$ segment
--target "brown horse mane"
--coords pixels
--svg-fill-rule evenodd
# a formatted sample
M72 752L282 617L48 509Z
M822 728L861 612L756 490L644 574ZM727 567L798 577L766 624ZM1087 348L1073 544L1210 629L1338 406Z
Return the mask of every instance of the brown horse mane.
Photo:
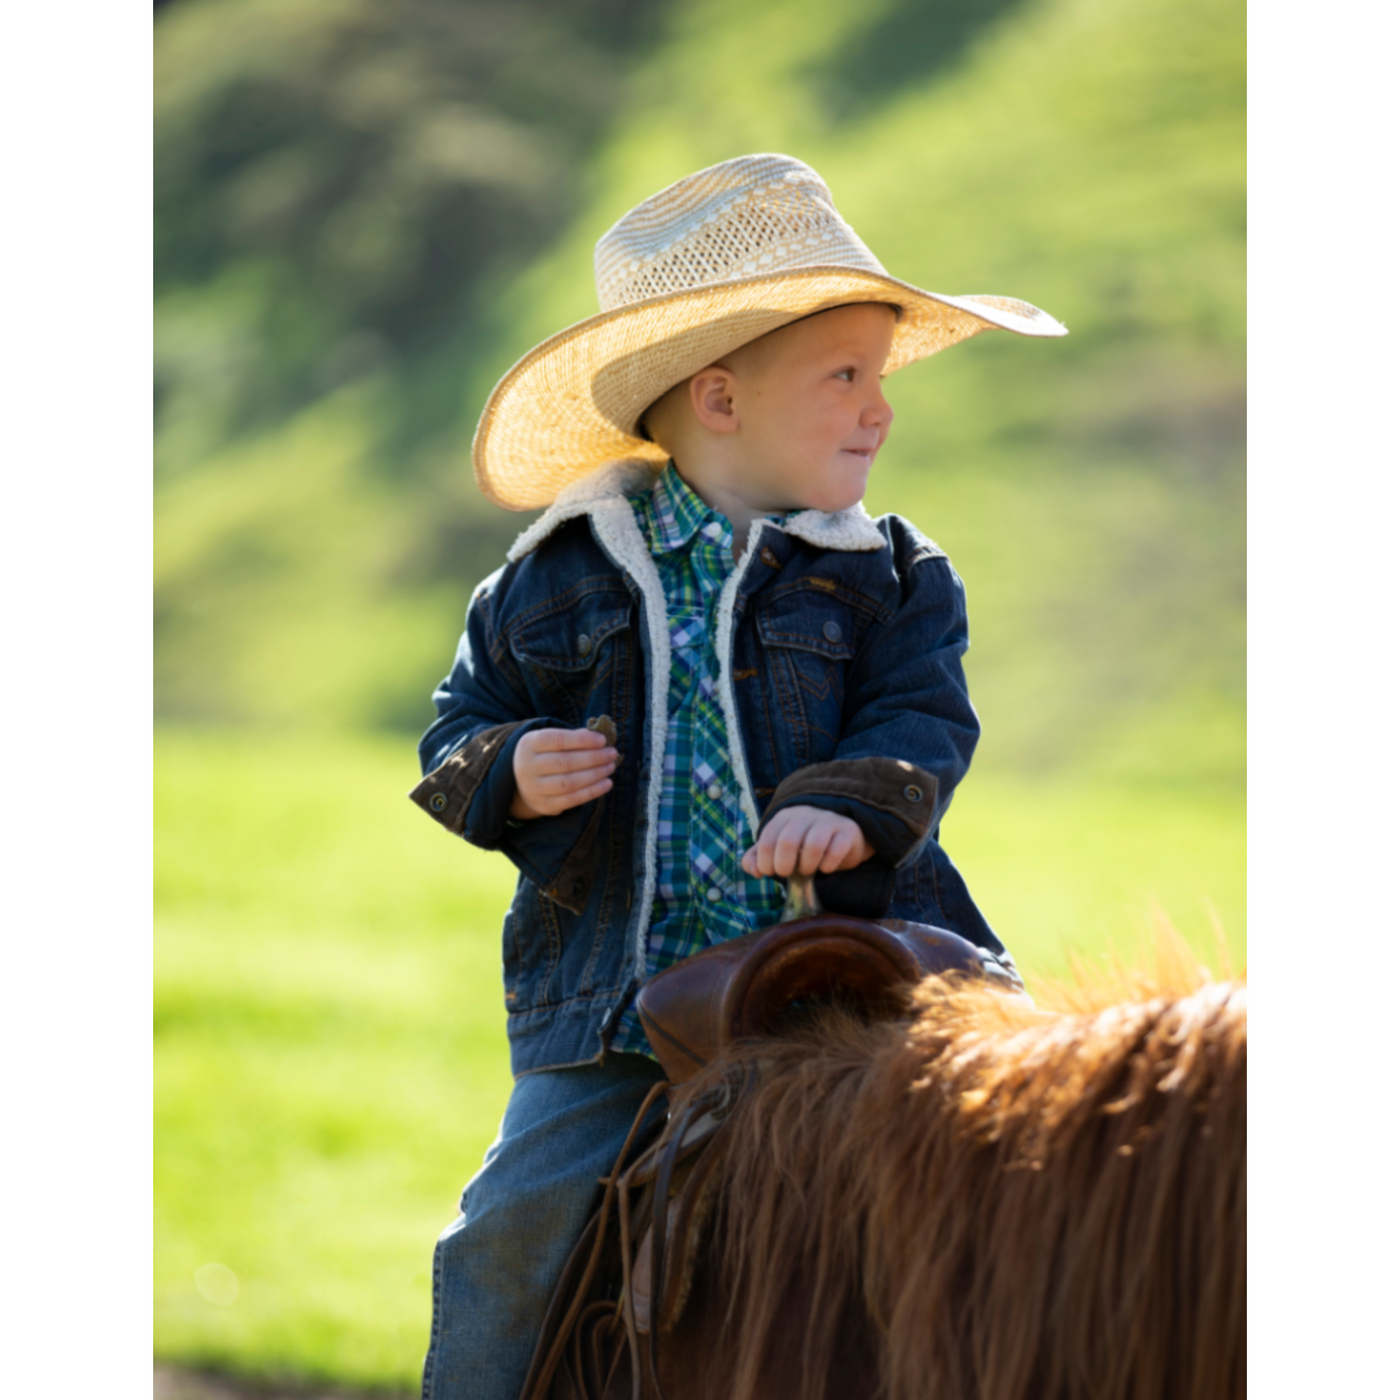
M852 1339L866 1335L882 1400L1058 1400L1070 1397L1215 1400L1244 1394L1246 1071L1246 981L1210 982L1177 940L1165 943L1153 976L1123 969L1036 991L1042 1005L932 979L913 991L908 1020L870 1025L837 1013L790 1037L741 1046L728 1059L761 1067L761 1083L740 1102L722 1139L722 1184L708 1267L718 1270L728 1302L721 1350L734 1369L717 1393L745 1400L773 1392L777 1337L795 1327L802 1339L796 1372L782 1375L779 1392L798 1400L826 1395Z

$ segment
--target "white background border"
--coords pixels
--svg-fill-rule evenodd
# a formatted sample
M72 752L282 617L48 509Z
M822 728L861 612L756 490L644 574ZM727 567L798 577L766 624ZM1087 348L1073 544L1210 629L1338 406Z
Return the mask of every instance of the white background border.
M0 1389L17 1400L51 1396L149 1396L151 1345L151 485L151 12L132 5L59 2L7 10L0 98L3 188L3 483L0 499L0 594L4 607L2 708L3 869L0 1047L4 1048L5 1360Z
M1250 89L1249 897L1254 1066L1251 1088L1250 1381L1258 1397L1393 1394L1397 1167L1391 1154L1400 1013L1397 948L1397 737L1400 727L1396 568L1397 446L1392 413L1400 369L1392 320L1396 261L1395 12L1378 4L1273 4L1252 7Z

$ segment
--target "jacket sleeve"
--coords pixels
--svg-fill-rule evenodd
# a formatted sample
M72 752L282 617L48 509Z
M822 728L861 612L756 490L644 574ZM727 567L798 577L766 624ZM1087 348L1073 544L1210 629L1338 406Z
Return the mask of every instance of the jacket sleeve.
M916 859L936 832L956 786L967 771L981 729L967 691L961 660L968 643L964 586L941 551L920 537L901 570L901 600L892 618L872 626L847 671L842 733L831 760L802 767L781 782L763 815L763 825L784 807L803 804L837 812L857 820L876 855L854 870L819 878L818 889L828 906L854 912L888 908L897 869Z
M593 801L554 816L519 823L509 816L516 790L512 757L521 738L532 729L569 726L562 720L534 714L529 690L496 618L504 570L483 583L474 596L451 670L432 696L438 715L419 743L419 758L424 777L408 796L443 826L483 849L502 851L549 896L573 909L575 874L595 827L591 820L599 804Z

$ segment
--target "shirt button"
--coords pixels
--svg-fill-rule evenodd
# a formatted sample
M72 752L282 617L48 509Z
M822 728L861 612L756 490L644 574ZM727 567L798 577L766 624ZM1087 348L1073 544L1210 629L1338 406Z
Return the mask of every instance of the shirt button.
M712 800L719 800L722 795L722 789L718 783L711 783L706 790L707 797Z
M581 656L586 656L591 652L593 644L591 637L587 634L580 634L577 639L577 647L578 651Z
M840 642L842 635L842 631L840 625L833 621L827 621L823 626L822 631L823 635L828 642L834 644Z
M720 901L722 897L722 893L719 888L712 886L706 892L706 897L709 902L716 903Z

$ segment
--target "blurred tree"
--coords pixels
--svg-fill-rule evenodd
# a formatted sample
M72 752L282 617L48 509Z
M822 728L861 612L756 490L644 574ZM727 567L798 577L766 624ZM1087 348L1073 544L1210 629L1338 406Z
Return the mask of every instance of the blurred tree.
M460 414L461 371L488 288L537 253L574 209L584 154L625 92L624 57L649 31L660 0L188 0L159 14L156 27L156 222L158 471L167 473L252 430L267 427L347 381L382 371L395 381L385 460L400 467L413 460L413 447Z

